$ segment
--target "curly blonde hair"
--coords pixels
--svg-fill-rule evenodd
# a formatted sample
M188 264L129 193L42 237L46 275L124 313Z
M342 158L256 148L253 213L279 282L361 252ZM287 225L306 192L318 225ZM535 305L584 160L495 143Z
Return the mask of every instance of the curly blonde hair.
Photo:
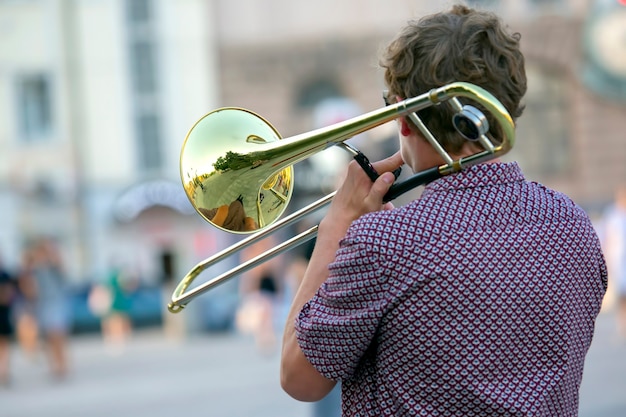
M462 5L455 5L448 11L427 16L419 20L410 22L387 47L379 63L385 69L384 78L391 96L403 98L415 97L432 89L457 81L469 82L487 90L499 100L515 120L523 113L521 102L527 87L523 55L520 50L520 33L510 33L499 17L490 12L475 10ZM417 113L432 133L440 140L447 151L458 152L465 141L456 131L451 121L453 114L451 107L447 104L421 110ZM502 134L494 119L485 113L491 125L490 133L496 141L501 141ZM475 102L470 104L480 108Z

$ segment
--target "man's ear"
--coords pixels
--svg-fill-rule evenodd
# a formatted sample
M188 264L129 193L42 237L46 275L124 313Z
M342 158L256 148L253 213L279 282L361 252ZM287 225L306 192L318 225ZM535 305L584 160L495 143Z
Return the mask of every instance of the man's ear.
M412 131L405 117L401 117L400 120L400 131L401 135L406 137L407 136L411 135Z

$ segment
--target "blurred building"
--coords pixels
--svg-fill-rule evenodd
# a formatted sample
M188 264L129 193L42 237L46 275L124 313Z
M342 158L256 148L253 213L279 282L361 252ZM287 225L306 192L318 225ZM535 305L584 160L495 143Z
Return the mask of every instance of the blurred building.
M197 117L216 105L218 96L214 34L211 22L215 20L210 3L202 0L168 1L116 1L38 0L0 2L0 132L0 246L16 262L23 242L42 233L60 239L67 253L73 278L77 280L97 279L105 273L110 262L123 262L134 267L149 280L158 281L185 249L212 250L214 243L206 247L202 224L194 217L178 178L178 158L182 139Z
M623 141L626 109L626 2L621 0L471 0L468 5L497 11L522 37L522 47L526 55L529 87L525 101L528 107L519 122L516 146L508 158L518 160L529 178L541 181L568 194L594 215L610 200L617 183L626 180L626 146ZM381 106L382 72L378 67L377 55L405 21L439 9L440 2L395 1L391 2L365 1L339 3L327 0L307 4L277 0L269 0L261 5L252 0L240 1L237 8L227 8L225 0L221 8L219 52L223 102L243 106L260 112L275 124L285 136L311 130L316 107L330 98L349 98L365 111ZM378 145L376 133L371 131L368 142ZM272 19L278 9L284 18ZM242 9L253 12L240 13Z
M382 73L378 66L378 53L406 21L437 10L440 2L358 0L305 2L282 0L0 0L0 248L16 259L24 240L43 232L62 240L77 281L100 277L112 258L129 257L149 280L156 281L166 274L177 280L197 261L233 241L202 222L194 213L180 185L178 159L185 133L201 115L218 106L242 106L264 115L285 137L381 107ZM624 43L610 41L626 23L611 17L613 32L594 27L604 16L624 16L623 0L473 0L470 5L497 10L522 36L529 76L526 112L519 123L518 142L510 158L518 159L529 176L565 192L590 211L599 210L610 198L617 182L626 179L626 147L622 141L626 108L626 76ZM330 164L300 163L296 168L296 194L304 197L332 187L336 167L326 174L319 169ZM372 159L395 151L393 127L386 126L364 134L357 141ZM322 182L316 175L328 175Z

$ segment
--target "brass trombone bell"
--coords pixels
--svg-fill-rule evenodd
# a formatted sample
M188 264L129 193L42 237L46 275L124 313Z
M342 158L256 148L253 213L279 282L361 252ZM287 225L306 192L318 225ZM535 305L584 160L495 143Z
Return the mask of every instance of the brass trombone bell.
M234 233L250 233L275 222L285 210L293 190L293 169L291 164L281 163L280 159L284 157L285 149L275 147L276 143L281 137L271 124L255 113L241 108L221 108L207 114L192 127L185 140L180 160L181 178L187 195L195 209L204 219L220 229Z

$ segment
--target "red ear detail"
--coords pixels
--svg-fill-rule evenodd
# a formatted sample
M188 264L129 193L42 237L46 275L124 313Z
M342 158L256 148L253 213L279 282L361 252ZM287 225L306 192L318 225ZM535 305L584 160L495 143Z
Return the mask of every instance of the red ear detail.
M409 136L412 132L412 131L409 125L404 117L403 117L399 120L401 120L400 132L402 136Z

